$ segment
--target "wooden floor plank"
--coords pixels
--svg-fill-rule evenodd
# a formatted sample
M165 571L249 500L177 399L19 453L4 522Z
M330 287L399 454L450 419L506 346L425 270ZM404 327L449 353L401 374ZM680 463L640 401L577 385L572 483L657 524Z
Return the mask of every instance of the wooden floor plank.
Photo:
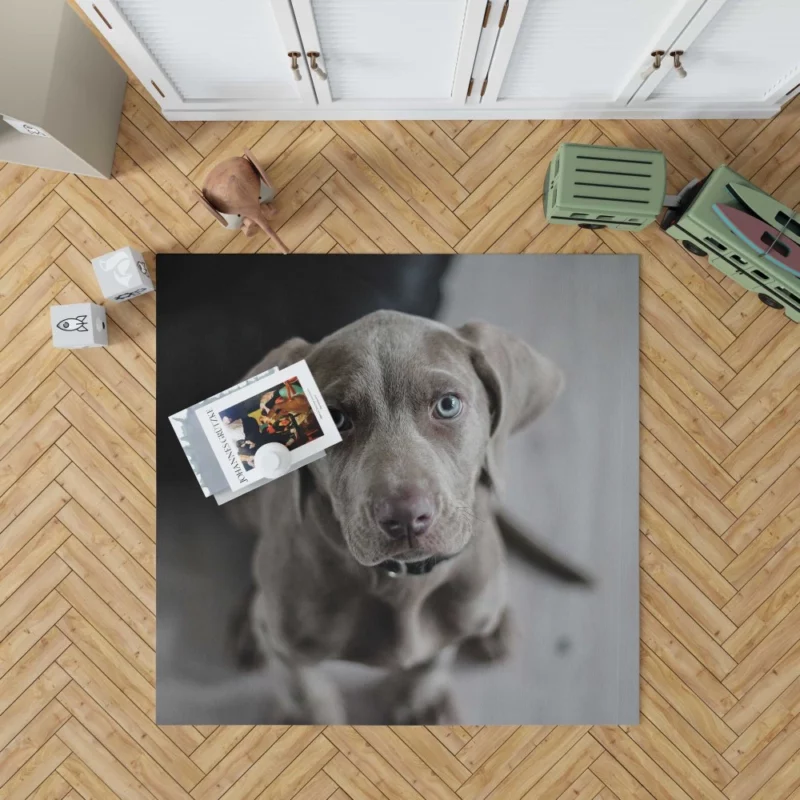
M797 678L797 671L800 664L800 643L798 643L784 656L778 661L773 664L771 669L765 672L760 679L725 716L725 722L734 731L741 733L758 718L761 713L769 707L772 702L793 685ZM793 713L797 714L797 709L793 707Z
M640 539L640 556L644 570L717 642L724 642L735 630L735 626L662 552L645 536Z
M4 639L16 626L32 612L70 571L58 556L54 555L45 561L25 583L7 600L0 607L0 640Z
M56 519L50 519L3 567L0 571L0 602L9 598L16 590L26 580L38 569L40 565L60 547L69 536L68 530ZM10 526L5 532L10 537L13 532Z
M121 221L145 246L141 249L156 252L185 252L185 249L150 210L151 206L150 202L137 184L132 181L126 180L136 194L142 198L144 204L126 189L122 182L115 178L111 180L83 178L81 180L88 188L105 206L113 211ZM127 161L123 154L114 169L118 172L124 171ZM153 211L158 210L158 204L154 203L152 207Z
M507 158L511 155L514 151L528 136L537 124L524 120L509 120L500 128L498 132L468 159L455 174L455 178L472 193Z
M57 586L57 592L95 628L131 664L152 684L155 676L155 653L151 643L146 642L104 601L102 596L97 593L74 572L70 572Z
M36 167L14 164L5 164L0 170L0 203L4 203L36 170Z
M443 131L441 127L432 121L409 121L400 122L402 126L446 169L451 173L455 173L468 159L468 155Z
M124 476L110 460L106 459L75 427L71 427L58 439L58 446L107 496L121 508L132 521L152 539L155 540L155 508Z
M464 128L468 126L469 122L468 120L459 120L437 120L436 124L453 140Z
M743 658L777 625L799 604L800 573L796 551L796 538L793 538L768 561L744 587L740 593L725 607L726 614L733 619L744 616L745 620L724 644L726 650L739 659ZM750 616L746 616L764 596L769 596ZM790 576L773 591L776 584L787 572Z
M712 167L702 158L701 154L691 147L663 120L654 120L636 120L631 123L635 128L651 142L654 147L662 151L668 160L680 173L687 181L694 177L703 177L711 171Z
M56 406L60 413L70 422L73 427L87 437L91 437L98 451L107 459L113 462L119 471L151 502L155 503L155 477L153 469L143 457L137 453L135 448L131 445L77 394L73 390Z
M640 256L640 276L644 283L663 301L716 353L720 354L734 342L734 334L720 322L713 312L658 259L643 245L635 238L633 246L627 244L628 249ZM612 250L619 251L626 246L626 238L622 233L615 231L601 231L598 235Z
M155 576L155 547L151 539L115 504L72 462L56 479L60 486L111 536L151 575Z
M725 322L725 315L729 313L736 301L720 284L716 278L716 271L707 264L703 266L676 241L662 235L659 228L652 226L638 232L634 235L674 277L690 290L692 294L716 316L720 318L723 325L736 335ZM780 315L768 315L772 318L780 319ZM717 332L717 338L724 334Z
M469 192L404 129L400 122L384 121L366 121L365 126L408 167L415 176L424 184L451 210L465 200Z
M7 201L0 206L0 240L4 240L17 224L39 205L64 178L64 174L42 169L38 169L24 181L14 193L10 195Z
M564 789L599 757L604 750L586 731L584 726L562 726L555 729L517 769L500 784L490 797L494 798L555 797ZM569 767L565 768L564 762L569 762Z
M503 182L499 184L494 194L489 200L493 202L499 194L500 199L485 211L479 206L482 217L458 245L457 252L519 252L537 235L544 226L538 219L541 215L541 199L547 166L557 149L550 138L544 144L550 147L548 151L536 156L535 166L531 169L528 163L523 170L517 166L514 171L515 178L510 181L513 188L506 189ZM583 121L567 130L564 139L570 142L589 144L597 139L599 132L591 121ZM544 123L530 135L535 138L541 133ZM535 222L531 224L528 215L533 215ZM491 175L485 183L494 180ZM509 158L501 167L508 165ZM521 146L514 155L521 150Z
M750 396L728 420L721 428L736 444L740 443L800 385L800 352L796 352L764 382L752 392Z
M202 160L201 155L161 116L133 86L129 85L123 102L123 113L159 150L167 158L187 176Z
M174 777L180 786L187 791L202 778L202 772L148 717L140 711L88 657L73 645L59 659L59 664L85 692L95 699L123 729L136 738L140 746Z
M324 148L336 135L325 122L315 122L299 129L303 132L296 136L279 136L278 123L268 132L256 146L267 150L263 160L271 182L277 190L284 188L301 170L305 165L321 152Z
M197 188L171 161L163 156L161 151L124 115L121 119L117 143L119 148L124 152L185 211L189 211L198 201Z
M709 744L691 724L673 712L669 703L645 680L642 684L641 704L643 717L663 733L672 744L679 750L719 789L727 785L737 773L735 768ZM681 775L684 771L678 767L674 774ZM635 729L631 728L628 732L632 737Z
M708 164L716 166L730 163L735 157L735 153L728 148L721 138L708 129L706 125L700 120L670 120L667 124L679 135L689 149L697 153Z
M681 630L674 632L674 638L720 681L737 665L735 661L669 594L643 569L640 577L643 606L666 630L672 631L671 619L681 619ZM710 689L715 691L715 696L719 695L720 702L727 701L728 691L722 692L712 683ZM690 680L684 679L681 688L695 690ZM678 648L670 648L672 654Z
M111 210L106 208L100 198L95 195L86 184L75 176L68 176L57 188L58 195L67 202L73 211L80 215L89 227L93 228L96 234L106 241L115 250L129 245L140 251L144 251L148 249L144 242L117 217Z
M289 179L281 180L275 169L276 162L287 150L292 145L302 142L307 132L313 128L313 124L306 121L281 121L277 122L248 122L238 124L213 152L209 153L202 168L211 167L223 159L241 155L246 147L270 174L270 178L276 187L283 187ZM300 162L305 163L309 158Z
M44 746L69 718L69 712L56 700L52 698L69 682L69 677L56 665L42 675L5 713L3 719L4 730L3 747L0 751L0 785L6 784L9 778L23 766L40 748ZM6 736L14 736L6 743ZM20 713L13 714L18 708Z
M144 800L154 800L154 796L120 764L107 749L104 743L93 736L74 716L59 730L59 738L73 753L64 763L58 773L63 777L84 796L91 798L109 796L133 797Z
M58 549L58 555L70 568L81 579L140 637L147 642L153 642L155 638L155 620L153 615L145 604L127 588L124 583L84 546L78 539L71 537Z
M736 446L704 412L694 403L648 358L643 354L640 359L640 379L641 389L650 397L698 444L731 474L725 460L735 451Z
M194 800L217 800L246 773L248 769L262 757L283 735L287 730L285 726L262 726L254 728L214 766L207 770L205 776L194 788L191 793Z
M552 731L552 727L526 727L513 728L511 735L505 738L489 757L475 770L470 778L461 788L458 793L462 800L483 800L490 795L497 786L517 768Z
M398 161L386 164L388 149L364 129L350 127L356 123L337 123L333 126L341 138L332 141L323 152L328 161L343 175L384 215L395 220L395 225L420 251L447 252L465 231L463 224ZM350 146L357 143L359 147L358 153ZM377 166L380 172L375 171L371 165Z
M468 122L458 134L453 137L457 145L469 155L471 156L496 134L503 126L503 121L497 120L486 121L482 120Z
M597 796L599 800L614 800L614 798L629 798L633 800L653 800L653 795L648 791L613 757L607 751L597 759L590 768L593 774L605 785L606 789Z
M694 586L699 589L720 608L737 593L735 588L725 580L715 568L646 501L642 497L640 529L668 558L670 562L680 569L691 581Z
M175 237L184 247L188 247L203 230L186 212L121 149L117 147L112 172L113 177Z
M0 281L0 314L6 310L32 282L42 274L68 246L68 242L60 234L57 230L51 228L17 263L15 268L7 273Z
M0 644L0 677L6 674L11 667L52 627L70 608L69 604L56 592L52 591L6 636Z
M236 122L226 121L211 121L201 123L200 126L187 137L187 141L203 156L207 156L231 131L236 126Z
M81 506L74 500L72 500L57 513L57 519L80 541L87 547L98 560L109 568L120 582L129 589L146 608L155 614L155 577L146 570L117 542L116 538L109 533Z
M466 225L473 227L496 206L517 183L522 180L530 169L550 152L554 142L559 140L575 127L572 121L545 121L530 132L519 146L514 149L509 157L499 163L472 191L469 198L455 211Z
M25 798L29 796L48 779L53 772L70 756L70 749L56 736L52 736L5 785L4 791L9 798Z
M793 605L800 601L796 591L800 585L798 542L793 538L761 568L758 572L723 609L728 617L739 624L737 631L724 643L724 648L736 658L742 659L757 642L761 640L773 625L792 609Z
M407 253L416 251L414 246L387 220L370 205L364 203L360 193L341 173L337 173L325 183L322 190L330 197L337 206L340 213L334 212L329 219L341 221L335 225L339 231L338 244L370 242L362 252L376 252L375 246L385 253Z

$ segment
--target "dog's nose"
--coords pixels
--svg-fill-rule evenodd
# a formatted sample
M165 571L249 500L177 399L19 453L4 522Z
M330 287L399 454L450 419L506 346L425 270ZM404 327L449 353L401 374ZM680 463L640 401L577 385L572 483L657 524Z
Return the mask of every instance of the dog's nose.
M374 508L375 518L380 528L389 536L396 539L411 536L420 537L429 529L433 519L435 509L433 499L426 493L416 490L409 490L382 499L376 502Z

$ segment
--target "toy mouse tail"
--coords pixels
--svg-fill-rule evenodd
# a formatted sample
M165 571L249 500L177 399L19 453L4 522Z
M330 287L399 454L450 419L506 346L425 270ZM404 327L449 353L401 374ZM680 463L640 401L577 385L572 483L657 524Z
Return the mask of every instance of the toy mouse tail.
M260 213L254 220L259 227L269 236L273 239L280 250L283 254L287 254L290 252L288 248L269 224Z

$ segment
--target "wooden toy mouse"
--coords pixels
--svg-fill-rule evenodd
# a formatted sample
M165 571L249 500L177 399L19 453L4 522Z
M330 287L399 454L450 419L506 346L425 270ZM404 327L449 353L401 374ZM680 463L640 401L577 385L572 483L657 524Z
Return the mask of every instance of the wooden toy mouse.
M263 200L262 191L262 183L268 188L270 200L274 195L274 191L264 171L259 165L251 152L247 148L243 156L226 159L215 166L206 177L200 198L212 215L224 226L230 228L238 227L239 218L246 236L253 236L259 227L275 241L282 253L286 254L290 251L267 221L277 213L275 208ZM228 215L228 220L222 215Z

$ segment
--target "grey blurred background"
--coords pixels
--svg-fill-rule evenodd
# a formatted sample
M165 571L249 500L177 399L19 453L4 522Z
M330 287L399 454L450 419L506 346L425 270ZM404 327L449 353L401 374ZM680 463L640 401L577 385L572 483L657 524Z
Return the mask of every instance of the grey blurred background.
M240 673L226 644L229 619L248 586L252 537L234 530L213 500L204 498L165 419L170 414L235 382L266 350L295 334L313 341L374 308L394 308L433 317L455 326L472 319L484 319L516 333L557 363L566 375L566 390L536 423L512 439L507 454L504 506L536 540L594 579L591 589L563 584L512 558L510 596L519 635L513 656L501 665L457 665L454 692L464 724L636 724L638 720L639 615L638 568L638 258L634 256L412 256L236 257L160 256L158 267L158 518L157 717L160 724L250 724L271 722L270 688L263 673ZM369 690L382 672L340 662L329 667L346 691L353 723L382 722ZM303 309L290 308L278 298L252 303L252 287L277 263L305 291ZM225 287L197 279L197 275L225 275ZM244 301L251 313L243 320Z

